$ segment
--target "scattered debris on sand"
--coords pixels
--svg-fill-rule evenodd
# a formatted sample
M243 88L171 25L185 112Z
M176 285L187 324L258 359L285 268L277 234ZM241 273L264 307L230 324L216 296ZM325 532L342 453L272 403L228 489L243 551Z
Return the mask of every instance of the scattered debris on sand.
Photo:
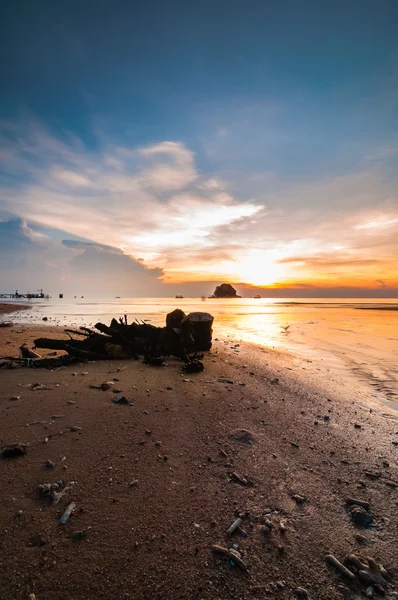
M154 366L162 366L167 356L175 356L184 362L184 370L190 373L201 372L203 367L201 351L209 351L212 345L212 334L213 316L204 312L194 312L187 315L179 308L166 315L166 327L157 327L145 322L136 322L128 324L126 315L118 321L113 318L109 326L99 322L94 328L80 327L79 330L64 329L70 339L37 338L34 343L36 348L44 348L66 352L66 354L52 358L43 358L24 343L19 347L20 357L1 357L0 368L14 368L18 366L50 368L55 368L79 362L118 359L138 359L142 356L147 364ZM107 382L101 385L101 389L107 390L111 384Z

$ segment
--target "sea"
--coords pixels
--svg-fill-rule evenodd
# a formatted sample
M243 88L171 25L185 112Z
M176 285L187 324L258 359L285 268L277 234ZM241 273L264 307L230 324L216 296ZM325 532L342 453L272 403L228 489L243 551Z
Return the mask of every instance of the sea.
M52 297L47 300L31 300L32 310L19 312L18 323L42 323L43 316L48 318L48 323L78 327L82 325L92 326L99 321L109 323L112 318L127 315L128 323L136 320L149 322L155 325L164 325L166 314L177 307L187 312L202 311L211 313L214 317L214 337L232 339L291 353L312 360L322 360L331 369L343 375L349 374L370 386L372 397L394 411L398 411L398 299L296 299L244 298L240 299L154 298L117 298L65 297L61 299Z

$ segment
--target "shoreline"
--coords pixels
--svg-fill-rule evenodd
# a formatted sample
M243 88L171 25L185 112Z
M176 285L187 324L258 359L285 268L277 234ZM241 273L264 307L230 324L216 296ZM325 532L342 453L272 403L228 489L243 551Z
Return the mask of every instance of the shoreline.
M53 598L121 598L143 600L156 597L164 599L293 598L298 587L307 588L310 598L338 599L343 580L325 565L324 557L332 552L340 561L349 552L374 557L392 572L396 591L398 578L394 547L398 525L397 458L398 422L360 404L359 388L327 377L327 367L319 373L310 360L226 339L215 341L211 352L205 355L205 372L193 376L180 373L181 362L170 359L166 368L149 367L138 361L111 361L75 365L55 371L23 369L1 370L0 439L4 444L18 441L30 444L27 456L1 463L0 480L4 498L0 511L0 589L4 600L24 599L32 592L41 600ZM56 518L57 507L45 506L35 494L38 484L60 480L78 482L57 511L61 513L70 500L79 508L66 526L60 528ZM226 530L241 512L247 537L233 536L249 569L249 576L211 555L212 544L228 545ZM20 344L44 333L63 337L63 327L44 325L36 327L21 325L14 331L0 330L0 352L12 353ZM348 496L370 502L376 526L369 530L357 529L350 521L345 501ZM132 401L133 406L115 406L112 390L102 392L89 387L115 378L114 384ZM242 427L253 434L253 445L240 444L229 434ZM253 483L248 487L234 483L229 476L235 471ZM86 538L77 542L71 540L72 531L86 531ZM260 529L266 517L274 524L268 535ZM42 538L44 546L26 547L34 536ZM49 389L34 392L27 384L38 382ZM365 550L356 537L359 533L368 540ZM42 466L49 458L56 464L53 470ZM366 473L380 473L376 479L367 478ZM293 500L296 495L305 498L302 504Z
M10 303L0 302L0 315L2 314L17 313L20 311L30 309L33 307L28 305L23 304L19 305L20 304L14 304Z

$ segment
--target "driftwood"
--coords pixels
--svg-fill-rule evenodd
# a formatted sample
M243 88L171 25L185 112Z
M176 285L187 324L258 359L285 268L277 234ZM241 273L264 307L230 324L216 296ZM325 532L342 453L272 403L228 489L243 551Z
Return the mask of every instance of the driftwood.
M109 326L99 322L95 326L95 330L80 326L79 330L65 329L68 339L39 338L34 341L35 348L44 348L66 352L66 355L49 359L34 358L34 353L28 357L29 348L25 347L24 358L16 359L6 357L0 367L11 366L57 367L74 362L124 359L128 358L135 359L143 357L146 363L153 365L161 365L167 356L173 355L185 362L184 368L189 372L200 372L203 368L198 351L210 350L212 342L212 330L213 318L210 314L197 312L186 315L178 309L167 315L165 327L157 327L144 322L136 322L128 324L126 315L118 321L113 318Z

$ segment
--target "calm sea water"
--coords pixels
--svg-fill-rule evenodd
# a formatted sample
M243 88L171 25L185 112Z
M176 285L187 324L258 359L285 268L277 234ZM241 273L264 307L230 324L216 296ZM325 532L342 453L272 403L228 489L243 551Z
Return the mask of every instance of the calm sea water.
M373 387L373 396L398 411L398 300L346 299L257 299L180 299L168 298L154 299L132 298L110 299L85 297L79 299L69 298L32 301L32 310L20 313L19 322L38 323L46 315L51 323L79 326L83 324L89 326L101 321L108 323L112 318L127 314L129 321L136 319L147 320L156 325L164 324L165 314L177 307L187 312L199 310L209 312L215 317L214 337L228 337L291 352L313 359L322 358L333 369L348 372Z

